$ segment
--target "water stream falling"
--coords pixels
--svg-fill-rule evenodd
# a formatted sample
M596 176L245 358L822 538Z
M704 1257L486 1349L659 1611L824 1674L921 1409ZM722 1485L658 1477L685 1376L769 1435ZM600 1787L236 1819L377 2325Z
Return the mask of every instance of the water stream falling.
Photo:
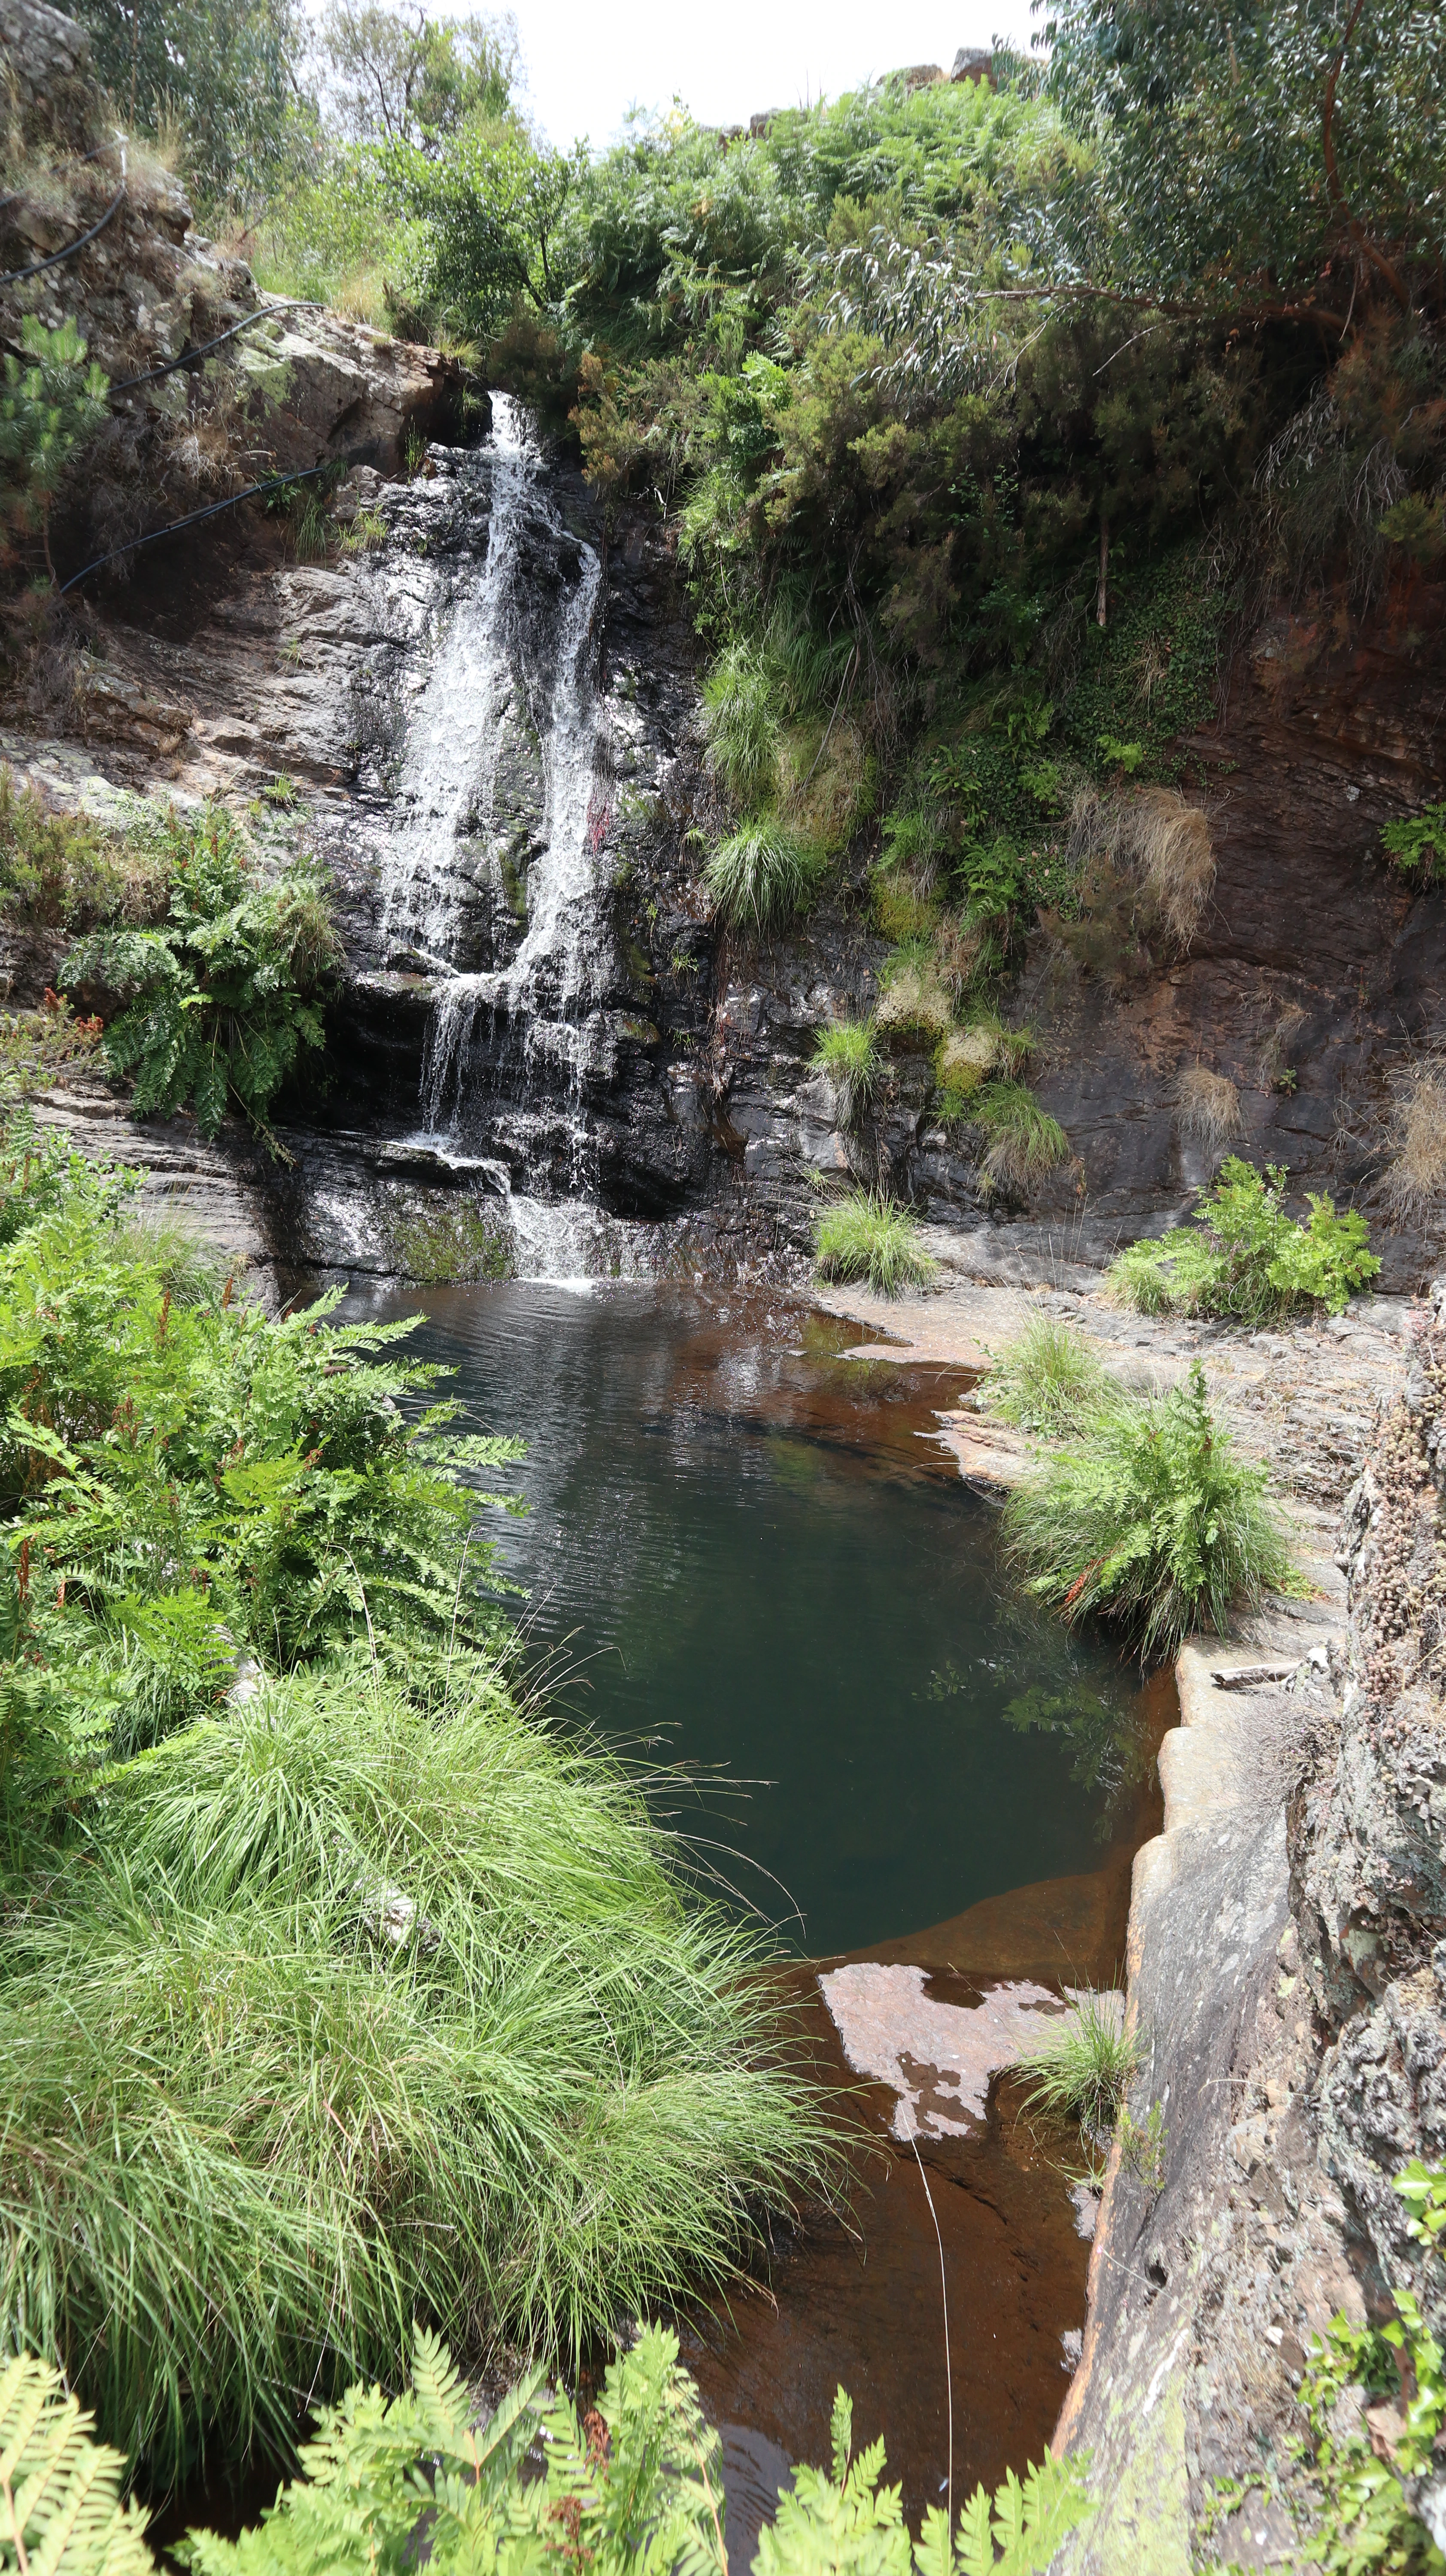
M541 1086L576 1105L586 1064L586 1015L598 992L600 933L594 884L598 839L593 808L597 714L595 621L602 576L598 553L567 530L542 478L543 462L519 405L494 394L493 426L471 469L491 482L485 552L459 572L430 674L412 720L396 794L398 817L385 858L383 934L393 949L404 938L444 977L435 995L422 1074L422 1128L438 1139L453 1134L462 1108L470 1041L484 1013ZM466 853L496 836L499 762L506 746L528 732L535 738L544 791L540 828L526 868L526 929L511 961L480 971L456 971L456 954L467 895Z

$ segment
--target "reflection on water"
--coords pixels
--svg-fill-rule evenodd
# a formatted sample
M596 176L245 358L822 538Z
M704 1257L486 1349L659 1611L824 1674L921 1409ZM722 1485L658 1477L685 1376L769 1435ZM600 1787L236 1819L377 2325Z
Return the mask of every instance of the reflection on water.
M535 1284L428 1293L423 1348L452 1366L477 1428L522 1435L530 1449L515 1480L529 1517L498 1525L508 1573L526 1588L532 1641L570 1671L564 1700L633 1754L687 1764L693 1788L662 1800L696 1853L767 1913L796 1951L922 1968L930 2001L967 2009L1003 1979L1052 1988L1110 1983L1123 1956L1131 1855L1156 1822L1153 1757L1172 1694L1017 1598L998 1563L998 1515L963 1486L932 1411L958 1402L961 1373L846 1360L851 1329L819 1316L626 1283L579 1294ZM1043 2452L1078 2350L1089 2252L1053 2140L1017 2118L1007 2079L996 2082L970 2135L920 2139L924 2171L892 2134L896 2095L851 2075L811 1966L789 1972L818 2062L861 2142L849 2221L817 2216L780 2248L768 2284L680 2320L684 2355L724 2436L732 2563L746 2567L788 2461L825 2461L835 2385L849 2386L860 2445L883 2433L910 2521L941 2499L949 2443L936 2214L950 2302L956 2498Z
M529 1515L497 1526L507 1571L528 1591L528 1631L570 1676L560 1696L588 1722L652 1760L689 1765L696 1794L666 1803L695 1849L800 1950L819 1955L898 1935L1021 1883L1091 1868L1138 1771L1134 1672L1017 1600L1000 1576L994 1510L967 1491L934 1433L933 1407L958 1400L961 1373L845 1360L852 1330L829 1319L624 1284L581 1295L532 1283L429 1293L421 1346L450 1365L477 1427L522 1435L529 1453L514 1477Z

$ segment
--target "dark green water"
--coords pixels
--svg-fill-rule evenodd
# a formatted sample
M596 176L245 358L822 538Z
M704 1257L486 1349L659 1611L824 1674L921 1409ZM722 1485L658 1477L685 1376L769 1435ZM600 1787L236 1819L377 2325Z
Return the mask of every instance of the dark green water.
M415 1349L452 1366L473 1427L521 1435L529 1455L510 1480L530 1505L526 1520L496 1522L505 1569L528 1590L525 1619L535 1652L551 1651L564 1705L638 1757L690 1766L696 1791L663 1802L698 1855L800 1949L818 1956L908 1933L1025 1882L1097 1868L1112 1806L1138 1779L1134 1670L1020 1603L999 1568L996 1512L970 1494L930 1433L933 1407L958 1402L961 1374L844 1359L857 1331L798 1309L610 1282L585 1293L522 1283L389 1298L384 1312L427 1311Z

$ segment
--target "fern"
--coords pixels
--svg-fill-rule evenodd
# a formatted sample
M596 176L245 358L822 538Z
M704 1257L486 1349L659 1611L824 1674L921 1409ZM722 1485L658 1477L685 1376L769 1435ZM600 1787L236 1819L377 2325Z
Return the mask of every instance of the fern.
M706 2422L673 2333L651 2326L609 2370L596 2408L581 2421L565 2396L543 2405L544 2373L526 2375L481 2427L470 2391L440 2338L417 2329L411 2387L392 2399L361 2383L320 2415L316 2436L300 2452L302 2476L283 2489L260 2523L234 2540L193 2532L181 2554L197 2576L394 2576L416 2565L418 2529L425 2517L427 2565L439 2576L555 2576L560 2558L594 2576L727 2576L720 2437ZM879 2486L886 2458L882 2438L853 2456L851 2402L840 2387L831 2416L831 2475L803 2466L760 2539L753 2576L912 2576L977 2576L1041 2576L1065 2536L1091 2513L1080 2460L1048 2460L1019 2480L1011 2473L992 2500L981 2485L961 2512L955 2544L945 2515L934 2509L912 2548L896 2488ZM0 2370L0 2576L155 2576L138 2508L118 2502L119 2458L88 2439L90 2421L46 2366L26 2358ZM523 2476L524 2457L541 2437L546 2473Z
M28 2576L151 2576L152 2560L144 2539L146 2517L133 2500L122 2505L119 2488L124 2464L119 2454L89 2439L93 2419L66 2390L57 2371L27 2355L0 2362L0 2571Z

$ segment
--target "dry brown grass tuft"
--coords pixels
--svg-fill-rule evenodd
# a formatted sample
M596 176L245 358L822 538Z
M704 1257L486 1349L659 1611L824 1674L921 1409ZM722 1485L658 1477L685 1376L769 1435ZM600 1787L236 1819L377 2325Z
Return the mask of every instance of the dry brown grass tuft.
M998 1037L988 1026L953 1030L941 1045L936 1061L936 1075L940 1087L945 1093L963 1097L971 1096L999 1063L1001 1051Z
M1386 1174L1386 1197L1393 1214L1404 1221L1420 1223L1442 1212L1446 1196L1446 1063L1428 1062L1414 1072L1407 1088L1397 1100L1392 1121L1395 1152Z
M1214 1153L1240 1134L1242 1125L1239 1093L1234 1082L1198 1064L1183 1069L1176 1086L1176 1123L1181 1135L1198 1141Z
M1136 886L1163 929L1180 949L1187 949L1203 918L1215 880L1216 863L1207 815L1174 789L1146 786L1124 796L1102 796L1092 789L1077 797L1071 817L1069 860L1081 872L1087 901L1092 879L1104 894L1115 879Z
M1208 817L1174 789L1146 788L1132 803L1134 855L1146 889L1154 899L1167 929L1182 948L1187 947L1200 925L1214 884L1216 865Z

